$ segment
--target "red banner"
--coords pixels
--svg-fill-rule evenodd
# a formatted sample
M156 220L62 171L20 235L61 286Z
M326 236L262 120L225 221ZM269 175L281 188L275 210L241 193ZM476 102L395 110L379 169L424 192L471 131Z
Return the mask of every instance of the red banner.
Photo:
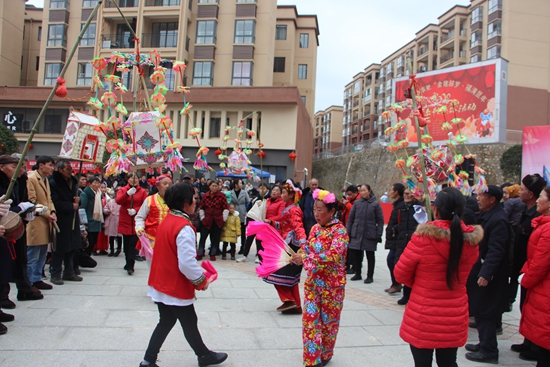
M498 137L498 126L495 122L495 112L497 104L496 97L496 85L495 80L496 64L490 64L476 67L466 67L447 72L423 73L416 76L419 85L417 94L429 98L435 95L451 100L456 99L460 104L456 110L456 114L450 111L444 116L435 112L435 108L424 110L425 116L430 119L428 125L429 132L435 141L445 141L449 139L448 132L441 129L441 122L446 121L450 122L457 117L461 118L465 121L459 125L462 133L470 139L476 139L478 143L484 139ZM417 141L413 118L409 109L400 113L399 118L407 123L407 137L410 142ZM395 101L405 101L405 90L410 86L410 80L395 81ZM453 135L458 135L458 128L454 125ZM403 136L396 139L406 138Z

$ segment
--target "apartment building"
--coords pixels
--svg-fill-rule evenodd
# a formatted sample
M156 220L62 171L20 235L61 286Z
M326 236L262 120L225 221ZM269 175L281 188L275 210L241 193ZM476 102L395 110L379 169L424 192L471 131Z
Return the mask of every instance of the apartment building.
M440 16L436 24L429 24L415 34L414 39L381 61L379 67L379 77L375 86L377 93L372 99L371 110L374 114L368 122L361 104L355 105L354 95L371 93L366 89L367 75L366 70L354 76L352 81L344 87L344 117L342 135L342 141L344 146L360 143L365 140L361 131L360 125L372 123L372 119L378 119L378 123L374 130L381 132L386 128L378 114L391 106L393 78L409 75L411 69L414 74L498 58L508 59L508 85L507 130L521 130L523 126L546 124L550 124L550 55L548 51L550 44L550 34L547 29L550 18L550 2L543 0L472 0L468 6L456 5ZM372 140L374 133L367 136ZM378 107L372 110L372 104Z
M343 108L342 106L331 106L324 110L317 112L314 117L315 124L314 127L313 154L315 155L335 149L340 148L342 144Z
M168 113L173 119L177 137L184 146L184 156L194 158L197 143L186 134L194 124L203 128L202 144L208 146L212 152L207 158L215 166L218 161L213 152L221 145L226 124L235 127L243 118L247 127L256 130L262 141L266 155L264 168L280 179L291 177L299 178L303 168L311 168L312 134L312 117L314 113L317 48L319 44L319 29L316 15L300 15L295 6L278 6L276 0L117 0L128 25L111 0L105 0L98 13L83 36L65 75L70 100L55 99L35 139L34 149L47 149L50 154L57 154L66 122L69 107L87 110L85 103L91 92L93 72L90 62L95 56L108 57L112 52L133 53L139 43L140 53L148 53L157 49L166 60L184 60L188 64L183 81L193 90L186 98L193 106L192 113L182 118L179 114L183 102L181 94L169 92L167 96ZM42 21L43 30L39 56L40 62L37 78L37 91L12 87L12 92L23 93L30 97L24 103L4 107L8 101L0 99L0 112L16 114L21 122L19 132L26 133L36 116L44 94L53 84L67 60L67 56L98 0L45 0ZM123 75L123 82L131 92L139 85L136 73L132 72ZM172 90L181 84L167 61L167 86ZM146 85L153 88L148 77L153 70L145 70ZM297 155L294 163L287 155L295 150ZM253 156L252 163L258 165L258 157Z
M43 9L28 4L25 8L22 57L21 62L21 73L19 86L38 86L38 73L40 65L40 51L42 35L42 27Z
M0 85L19 85L21 73L21 51L23 47L24 18L25 6L25 0L4 0L0 2Z

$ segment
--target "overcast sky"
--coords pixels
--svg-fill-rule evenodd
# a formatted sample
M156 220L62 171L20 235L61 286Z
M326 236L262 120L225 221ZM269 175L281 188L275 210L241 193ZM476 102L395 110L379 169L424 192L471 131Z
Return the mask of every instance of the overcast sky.
M297 5L298 14L317 14L320 32L318 54L315 110L323 110L332 105L343 105L343 87L350 82L354 76L372 63L377 63L413 39L416 33L429 23L438 23L437 18L456 4L469 5L469 0L359 0L278 0L278 5ZM29 0L27 4L33 4L39 7L43 7L44 0Z

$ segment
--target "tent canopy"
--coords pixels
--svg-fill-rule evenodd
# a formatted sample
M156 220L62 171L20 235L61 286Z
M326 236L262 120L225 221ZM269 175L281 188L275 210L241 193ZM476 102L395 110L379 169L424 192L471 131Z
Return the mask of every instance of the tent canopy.
M219 171L216 173L216 177L221 177L240 178L247 178L247 174L237 174L230 171L226 172L222 170L223 171ZM254 167L252 167L252 171L254 171L256 175L260 177L261 178L270 178L270 173L265 171L261 171L261 170Z

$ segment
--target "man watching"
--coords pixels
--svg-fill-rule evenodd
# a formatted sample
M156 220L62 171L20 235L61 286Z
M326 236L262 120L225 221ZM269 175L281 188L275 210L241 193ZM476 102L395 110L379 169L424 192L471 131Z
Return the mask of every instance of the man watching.
M405 204L403 196L404 195L405 187L402 183L394 183L389 193L390 198L393 200L393 207L388 224L386 228L386 238L385 249L389 249L387 260L387 265L390 272L391 280L391 286L384 291L390 294L396 293L401 291L402 285L396 281L393 272L395 265L395 259L397 235L396 231L398 223L398 214L401 208L405 208Z
M315 200L313 198L313 191L319 187L318 180L313 177L309 182L308 188L304 189L302 197L300 200L299 204L304 216L304 220L303 223L306 234L308 237L312 227L316 224L316 221L313 213L313 209Z
M500 187L493 185L488 185L487 191L478 195L477 199L481 213L478 223L483 227L484 233L483 239L479 246L479 259L473 267L468 279L467 288L470 312L470 316L474 316L479 338L479 344L466 344L465 348L470 352L464 356L470 360L483 363L498 363L499 354L497 341L496 324L502 314L506 309L508 294L508 259L507 254L510 235L510 225L506 214L500 203L504 193Z

